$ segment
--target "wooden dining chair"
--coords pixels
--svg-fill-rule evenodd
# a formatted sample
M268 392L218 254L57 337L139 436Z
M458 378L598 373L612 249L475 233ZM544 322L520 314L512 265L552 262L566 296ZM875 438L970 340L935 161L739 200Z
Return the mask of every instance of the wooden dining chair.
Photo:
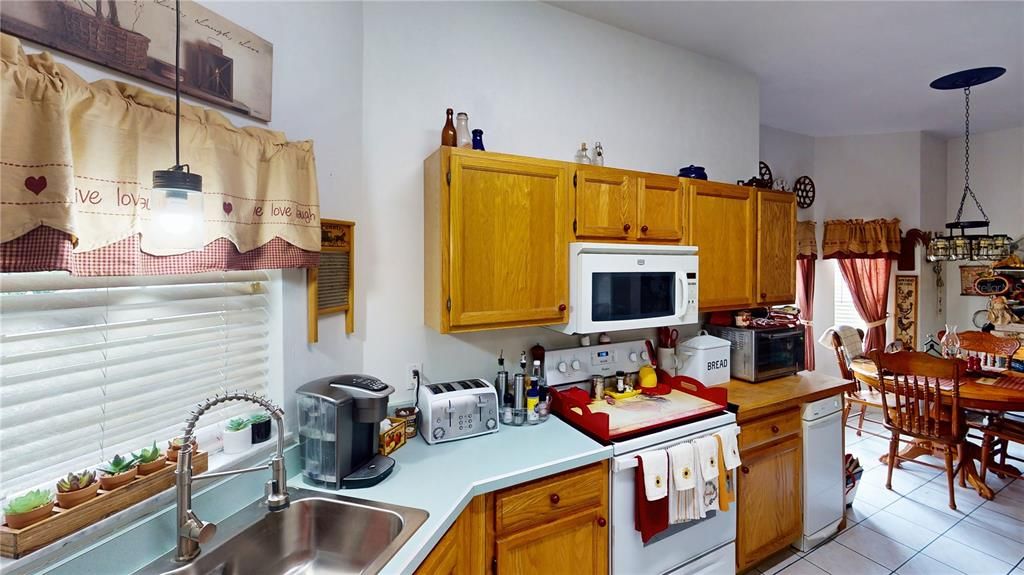
M975 411L967 413L969 427L982 433L982 448L980 476L984 480L991 462L997 459L1001 470L1005 468L1007 459L1024 461L1007 453L1010 442L1024 444L1024 422L1014 418L1006 417L1004 413L995 411ZM1006 367L1021 346L1020 341L1014 338L1000 337L979 331L957 333L961 341L960 349L963 355L981 357L983 369L994 368L998 362L997 358L1004 358ZM1005 474L998 472L1000 478Z
M867 410L872 407L882 409L881 392L869 386L863 385L854 375L849 362L852 358L847 357L839 333L833 332L831 336L831 341L842 378L856 383L856 389L846 392L846 401L843 412L843 426L856 430L856 434L859 438L864 433L863 426L865 421L880 424L884 422L867 417ZM859 406L859 411L857 425L853 426L848 425L848 420L854 406ZM870 435L887 439L887 435L870 431L865 431ZM856 329L862 344L864 339L864 330Z
M885 427L891 431L886 488L891 489L892 470L898 460L909 461L937 468L943 468L925 462L900 457L898 453L900 435L926 441L943 449L949 492L949 507L955 510L954 479L963 462L966 428L959 400L959 382L967 366L962 360L936 358L924 352L903 351L891 354L873 350L869 354L876 366L879 381L885 392L881 397ZM957 451L957 463L954 467L954 451Z

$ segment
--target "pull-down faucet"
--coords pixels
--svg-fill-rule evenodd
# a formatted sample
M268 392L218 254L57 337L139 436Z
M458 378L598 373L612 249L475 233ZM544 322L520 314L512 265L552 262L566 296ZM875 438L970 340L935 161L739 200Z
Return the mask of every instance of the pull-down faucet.
M249 393L233 392L208 398L194 408L186 422L176 469L177 545L176 560L180 562L190 561L200 554L200 545L209 541L216 532L216 525L201 520L191 508L192 481L217 478L271 468L272 478L266 485L266 503L270 511L279 511L288 507L287 478L284 459L284 435L283 410L264 397ZM277 444L276 453L266 465L228 471L207 473L192 477L192 442L195 425L199 418L212 407L230 401L246 401L264 408L274 420L277 431Z

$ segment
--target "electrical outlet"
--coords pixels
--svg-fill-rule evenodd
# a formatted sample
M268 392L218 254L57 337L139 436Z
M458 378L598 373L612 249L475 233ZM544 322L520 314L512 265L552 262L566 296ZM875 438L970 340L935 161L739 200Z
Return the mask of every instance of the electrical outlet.
M407 390L415 390L416 388L417 380L416 373L419 373L419 378L422 380L423 375L422 364L416 363L411 363L407 365L406 374Z

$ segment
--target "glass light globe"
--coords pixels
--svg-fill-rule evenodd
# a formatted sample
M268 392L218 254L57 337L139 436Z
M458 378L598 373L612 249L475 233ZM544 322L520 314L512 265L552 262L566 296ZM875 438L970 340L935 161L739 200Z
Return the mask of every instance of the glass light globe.
M205 241L204 211L201 176L180 170L154 171L154 185L150 195L150 219L144 223L142 233L142 246L144 250L159 255L202 249Z

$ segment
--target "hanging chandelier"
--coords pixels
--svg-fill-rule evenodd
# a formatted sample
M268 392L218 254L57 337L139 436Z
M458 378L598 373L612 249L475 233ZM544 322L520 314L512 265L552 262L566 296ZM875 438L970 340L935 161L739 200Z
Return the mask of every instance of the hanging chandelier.
M970 99L971 87L997 79L1005 73L1005 67L983 67L956 72L939 78L930 83L930 87L939 90L963 89L965 100L965 182L955 220L945 224L946 233L937 233L929 243L926 256L929 261L948 261L975 260L998 261L1008 256L1010 252L1011 237L1003 234L990 234L989 229L989 218L970 186ZM964 205L969 195L983 220L962 220ZM979 233L983 227L985 233Z

